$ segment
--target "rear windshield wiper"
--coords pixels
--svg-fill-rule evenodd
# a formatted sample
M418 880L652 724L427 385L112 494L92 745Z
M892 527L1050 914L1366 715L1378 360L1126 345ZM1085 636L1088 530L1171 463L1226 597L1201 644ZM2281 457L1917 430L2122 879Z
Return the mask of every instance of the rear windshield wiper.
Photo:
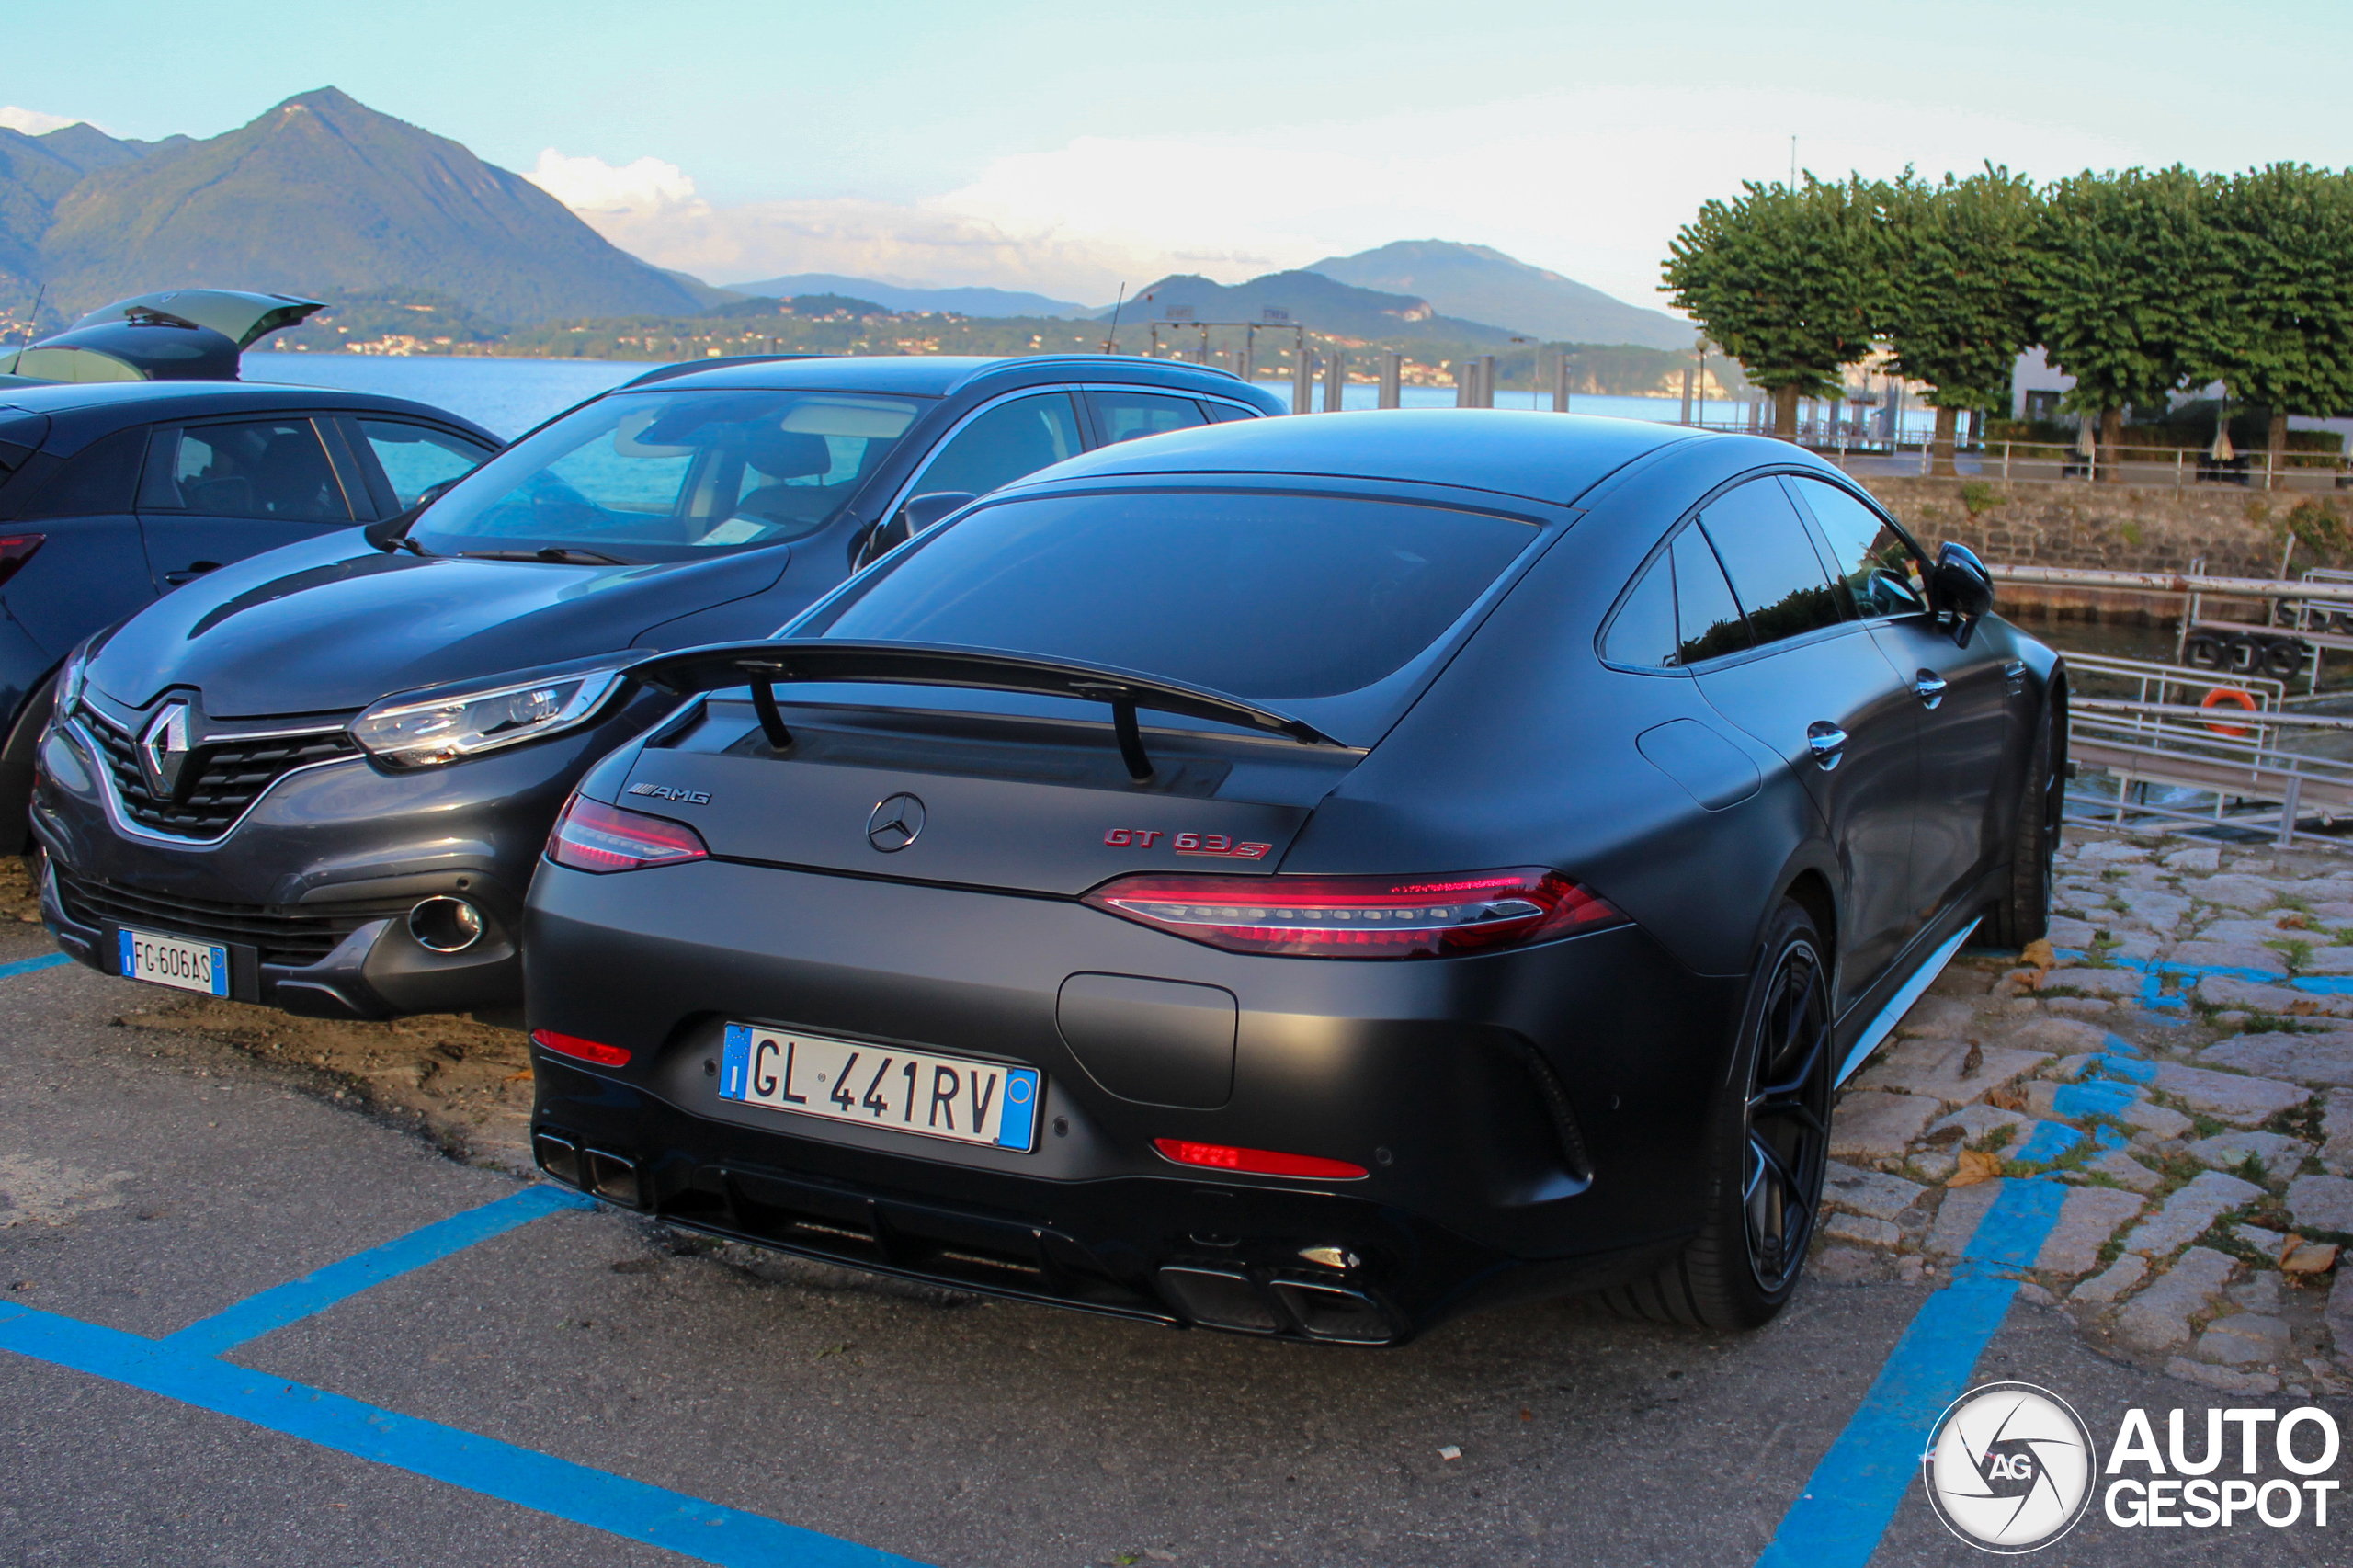
M555 563L626 565L643 563L600 552L569 547L551 546L533 551L491 551L460 552L465 558L517 561L537 561Z
M875 682L1019 692L1104 701L1110 706L1119 749L1131 777L1140 782L1151 778L1154 768L1142 744L1137 711L1144 708L1283 735L1304 744L1343 744L1303 721L1214 690L1111 667L1074 661L954 646L824 639L710 645L654 655L629 667L625 674L642 683L683 695L748 685L764 734L779 752L792 741L776 703L775 686L786 682Z

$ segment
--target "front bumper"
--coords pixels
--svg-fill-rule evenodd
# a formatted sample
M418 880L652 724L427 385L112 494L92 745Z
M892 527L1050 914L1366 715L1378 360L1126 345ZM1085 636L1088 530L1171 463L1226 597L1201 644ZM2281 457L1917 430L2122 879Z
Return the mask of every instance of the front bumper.
M643 713L625 709L622 717L587 731L438 769L394 774L358 758L290 773L271 787L224 837L205 843L126 830L92 743L71 725L52 725L39 752L31 825L51 868L41 890L43 920L66 952L92 967L115 973L116 933L125 926L217 942L229 948L232 996L309 1016L369 1019L437 1012L511 1013L521 1006L520 926L524 893L552 820L573 784L596 758L642 727ZM462 897L483 915L483 937L460 952L437 952L414 939L405 917L422 899Z
M551 1175L668 1221L801 1254L952 1286L1161 1321L1361 1343L1392 1343L1477 1301L1597 1286L1639 1272L1673 1251L1697 1224L1704 1179L1699 1131L1725 1066L1736 985L1692 977L1634 927L1477 959L1378 963L1236 956L1165 936L1067 901L899 884L715 861L601 878L543 866L526 921L529 1023L630 1049L633 1060L615 1070L537 1051L536 1148ZM1038 1149L1026 1153L781 1114L718 1098L715 1057L730 1019L1025 1063L1046 1077ZM1057 1024L1057 996L1073 974L1145 976L1222 987L1239 999L1233 1093L1211 1109L1140 1103L1104 1088L1105 1062L1077 1055ZM1309 1183L1176 1165L1154 1152L1154 1138L1315 1154L1362 1165L1363 1180Z

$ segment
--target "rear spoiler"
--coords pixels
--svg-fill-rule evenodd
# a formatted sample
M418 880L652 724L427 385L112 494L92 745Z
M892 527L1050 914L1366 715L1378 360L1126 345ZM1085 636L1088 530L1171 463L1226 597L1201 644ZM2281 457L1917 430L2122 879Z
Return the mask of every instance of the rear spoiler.
M776 702L775 686L788 682L864 682L961 687L1097 700L1109 704L1120 755L1132 778L1151 778L1154 768L1142 744L1136 711L1142 708L1249 728L1309 744L1342 744L1302 721L1212 690L1083 662L944 645L814 639L712 645L654 655L628 667L625 674L641 683L681 695L748 686L765 736L778 751L792 744Z

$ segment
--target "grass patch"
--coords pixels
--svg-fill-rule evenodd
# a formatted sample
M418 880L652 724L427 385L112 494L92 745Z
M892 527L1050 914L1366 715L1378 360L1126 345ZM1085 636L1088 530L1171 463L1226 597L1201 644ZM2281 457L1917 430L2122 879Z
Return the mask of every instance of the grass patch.
M2279 952L2286 957L2291 971L2301 970L2311 961L2314 944L2309 940L2284 937L2268 940L2261 945Z
M2305 1142L2317 1144L2326 1141L2323 1128L2324 1108L2316 1098L2308 1100L2274 1114L2261 1124L2260 1130L2281 1134Z

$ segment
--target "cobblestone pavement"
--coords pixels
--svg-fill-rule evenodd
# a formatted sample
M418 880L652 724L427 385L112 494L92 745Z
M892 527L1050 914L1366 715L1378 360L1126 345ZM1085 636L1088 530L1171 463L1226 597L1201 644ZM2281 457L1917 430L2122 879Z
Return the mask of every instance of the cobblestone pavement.
M2009 1180L2052 1176L2071 1187L2022 1297L2065 1312L2099 1351L2225 1394L2304 1398L2353 1389L2353 1254L2339 1269L2340 1247L2353 1247L2353 861L2335 851L2249 849L2072 830L2061 858L2052 935L2023 957L1965 952L1906 1016L1893 1039L1846 1087L1836 1114L1825 1217L1813 1267L1829 1280L1937 1280Z

